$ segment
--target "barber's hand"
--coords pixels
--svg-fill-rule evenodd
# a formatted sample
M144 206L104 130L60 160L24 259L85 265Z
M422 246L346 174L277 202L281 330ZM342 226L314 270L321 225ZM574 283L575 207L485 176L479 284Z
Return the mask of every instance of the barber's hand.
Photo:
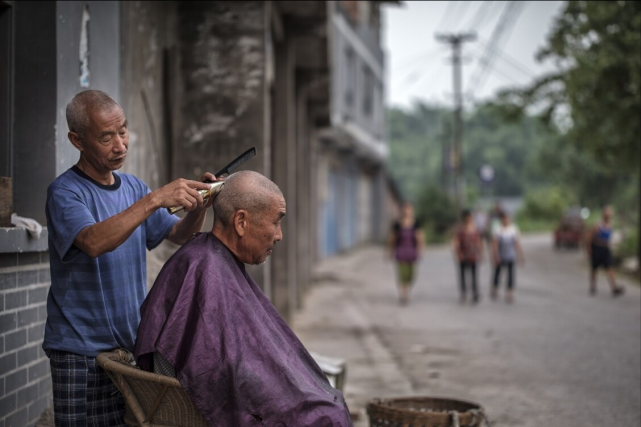
M162 208L167 208L177 206L183 206L186 212L202 207L204 203L202 196L197 192L200 190L209 190L211 185L198 181L188 180L180 178L152 192L152 196Z
M206 172L201 176L200 181L205 182L205 181L214 182L224 181L226 177L222 177L216 178L212 173ZM204 206L201 206L205 209L210 208L213 203L214 197L210 197L205 200Z

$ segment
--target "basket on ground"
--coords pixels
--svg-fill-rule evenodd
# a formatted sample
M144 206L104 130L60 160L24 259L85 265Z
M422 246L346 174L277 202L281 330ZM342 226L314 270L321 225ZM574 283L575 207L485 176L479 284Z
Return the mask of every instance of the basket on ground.
M371 427L464 427L481 427L485 421L488 426L482 407L477 404L460 400L445 398L419 397L406 397L402 398L374 399L368 405L367 409Z

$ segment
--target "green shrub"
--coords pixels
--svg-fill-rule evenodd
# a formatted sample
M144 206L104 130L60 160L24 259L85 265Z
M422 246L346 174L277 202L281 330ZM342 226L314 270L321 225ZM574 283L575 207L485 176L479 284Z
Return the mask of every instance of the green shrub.
M417 217L421 220L425 234L426 242L431 243L435 243L442 242L447 239L450 231L458 219L455 205L453 201L449 196L433 186L427 186L421 193L416 206Z
M521 218L535 220L558 221L568 208L575 203L575 200L559 187L551 187L534 190L529 192L525 195L524 205L519 215Z
M632 256L636 256L638 253L638 247L639 243L638 238L638 229L630 228L625 232L622 240L616 249L616 255L619 257L624 258Z

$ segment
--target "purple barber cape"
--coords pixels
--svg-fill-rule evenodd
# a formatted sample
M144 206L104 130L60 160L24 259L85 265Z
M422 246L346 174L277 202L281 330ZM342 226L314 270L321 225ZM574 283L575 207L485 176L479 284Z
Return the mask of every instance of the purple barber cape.
M212 233L200 233L181 248L167 261L141 308L142 319L138 330L135 354L138 363L144 370L153 371L153 352L159 352L174 368L179 382L211 426L222 427L264 426L311 427L337 427L352 426L348 410L341 392L332 387L321 370L299 340L233 254Z

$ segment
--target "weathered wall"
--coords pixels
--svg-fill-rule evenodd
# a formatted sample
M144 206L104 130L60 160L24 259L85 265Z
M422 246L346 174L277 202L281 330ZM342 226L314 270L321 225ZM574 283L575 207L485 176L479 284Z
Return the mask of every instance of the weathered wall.
M132 2L121 2L121 60L120 103L128 118L130 135L128 159L121 171L133 174L141 179L154 191L177 177L173 170L172 163L174 142L179 118L176 114L175 99L178 95L180 77L178 73L180 64L179 51L177 44L177 3L169 1L136 1ZM178 246L166 241L147 255L147 270L148 288L152 285L160 270L168 258L174 253ZM190 175L185 178L197 178Z
M182 84L181 97L178 101L182 120L175 148L175 163L177 172L183 176L198 176L205 171L220 168L248 148L256 145L259 157L246 166L261 173L270 174L265 169L263 159L269 139L264 133L265 85L265 3L253 1L219 1L214 2L180 2L178 8Z
M45 224L44 206L46 195L46 183L50 182L56 177L55 144L56 114L55 98L56 94L56 8L54 3L26 2L16 2L13 8L14 14L14 57L13 150L13 175L14 211L19 215L34 218ZM36 26L39 31L35 36L30 29Z
M118 2L31 2L25 1L12 3L14 36L13 127L13 158L15 210L19 215L34 218L44 225L46 221L44 210L48 184L77 161L78 153L67 140L65 108L71 97L84 88L103 89L118 99L119 63ZM51 383L48 360L41 348L46 317L46 298L50 283L48 255L46 251L46 231L40 239L24 238L33 247L17 251L0 244L0 367L0 426L32 426L46 407L51 404ZM86 86L81 86L80 40L83 35L83 14L88 57L85 65Z
M59 175L78 162L79 154L67 139L68 129L65 112L67 104L76 93L88 89L96 89L106 92L118 102L119 94L120 68L119 39L119 2L91 1L57 1L55 47L53 52L57 53L56 118L56 156L48 160L55 163L55 176ZM80 55L80 46L84 34L88 43L86 65L89 75L83 76ZM83 13L88 20L83 27ZM42 209L44 212L44 201L42 201Z
M198 178L205 171L216 172L242 152L255 146L258 155L241 168L254 170L271 178L272 164L270 141L270 103L269 88L266 83L270 62L270 51L269 2L247 1L217 1L213 2L180 2L178 6L178 36L180 64L178 72L181 77L174 90L176 95L172 103L176 109L174 113L175 138L172 149L173 169L175 176ZM250 273L271 298L270 270L271 260L262 266L249 268Z
M173 139L172 129L171 84L178 76L172 75L172 63L179 61L176 56L175 25L177 7L175 2L151 1L121 2L121 74L120 91L121 105L126 113L129 124L130 140L128 159L122 171L134 174L140 178L152 189L156 189L168 183L172 179L171 162Z

